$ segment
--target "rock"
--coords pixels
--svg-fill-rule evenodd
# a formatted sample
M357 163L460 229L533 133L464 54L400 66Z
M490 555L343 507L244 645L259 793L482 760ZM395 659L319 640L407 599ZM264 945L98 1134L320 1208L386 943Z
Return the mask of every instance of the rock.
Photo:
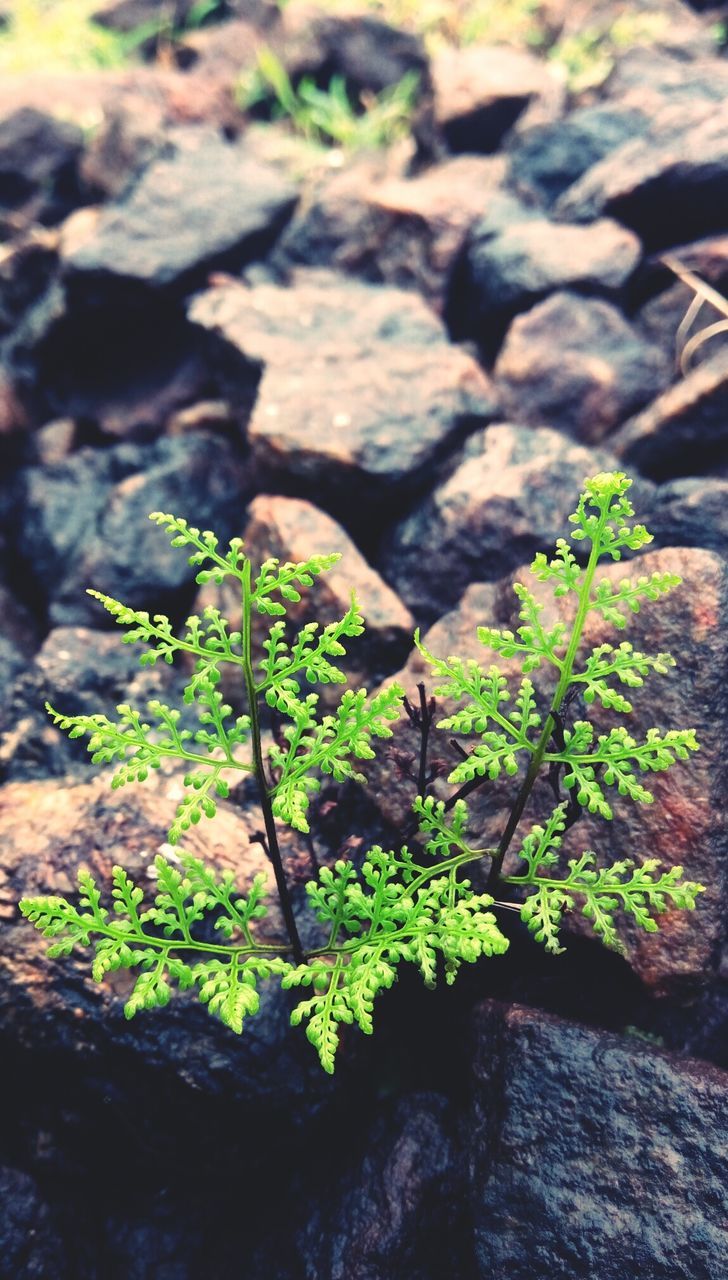
M610 154L623 143L641 134L648 118L638 109L623 106L618 102L578 108L563 119L519 129L509 144L509 171L512 184L519 195L550 207L567 188L577 181L587 170Z
M396 1275L413 1280L432 1280L445 1275L456 1280L464 1280L469 1259L468 1234L464 1220L464 1172L450 1109L445 1099L432 1093L401 1097L385 1106L362 1153L357 1153L337 1180L330 1196L321 1196L297 1238L306 1280L327 1276L332 1280L389 1280Z
M708 891L699 898L695 912L669 912L660 920L660 933L649 935L627 920L619 926L630 965L654 995L694 995L714 973L724 933L724 910L720 871L728 842L728 822L723 799L727 782L723 745L728 717L728 697L723 676L728 660L728 569L717 555L700 549L670 548L642 555L633 567L640 574L673 573L683 582L663 603L647 604L629 623L625 636L639 651L672 653L678 666L666 677L655 677L631 699L634 709L627 722L630 734L641 740L650 728L695 728L700 747L698 754L667 772L651 775L646 784L655 797L654 805L637 805L614 796L614 819L609 823L586 815L572 828L566 843L570 857L592 848L603 858L658 856L664 866L683 865L687 878L703 883ZM614 639L614 631L592 615L583 635L586 648ZM616 564L604 570L603 576L616 582L630 574L632 567ZM603 713L592 715L602 732L615 721ZM587 923L574 915L568 927L576 929Z
M676 350L679 329L695 296L694 290L686 283L676 278L660 256L645 263L639 290L641 305L634 320L650 340L672 355ZM691 272L722 295L728 294L728 235L718 235L677 247L668 256L670 261ZM690 328L690 335L697 335L707 326L722 317L718 309L706 301ZM701 345L693 360L701 360L719 352L722 335L717 334Z
M121 445L101 451L85 448L53 467L29 468L21 473L16 493L14 553L20 566L28 565L33 593L57 625L99 625L98 607L84 594L88 585L122 599L129 606L159 612L183 608L196 572L187 563L185 555L171 548L165 534L146 519L152 510L170 510L202 528L213 527L224 540L240 530L249 486L248 476L233 450L223 439L203 434L160 441L151 447Z
M517 318L511 324L494 369L495 382L502 394L503 402L514 421L554 427L589 443L597 442L664 389L670 378L669 362L657 348L647 344L614 306L602 300L582 298L560 291ZM560 334L558 345L554 343L554 334Z
M636 468L643 474L655 480L670 479L680 475L700 473L727 462L728 428L726 424L726 408L728 393L728 357L722 352L687 374L685 378L665 391L636 417L624 425L611 440L612 447L628 468Z
M728 84L728 70L723 59L715 56L715 45L704 48L693 57L684 39L682 48L667 48L662 40L652 44L636 44L621 53L602 91L604 99L645 111L648 117L654 118L666 107L674 105L690 109L697 104L709 102L719 104L724 100ZM686 18L694 25L696 20L682 3L671 16L671 30L677 31L675 17ZM698 29L702 38L710 42L710 29L698 20Z
M529 107L536 107L536 114L549 118L561 113L565 96L563 86L544 62L521 50L476 44L465 48L444 48L432 61L435 125L443 137L449 152L490 153L497 151L507 132Z
M416 71L425 82L428 74L427 57L422 42L418 37L367 14L330 14L306 3L287 5L277 26L265 38L295 84L305 76L311 76L320 84L327 84L334 75L342 76L353 94L378 93L399 83L405 74Z
M443 308L449 277L470 226L479 216L490 192L499 186L504 170L502 158L459 156L433 166L410 178L390 174L381 160L371 160L348 167L315 188L288 225L274 251L273 261L284 268L294 264L328 266L375 281L420 291L439 314Z
M497 579L555 542L564 532L565 524L585 477L610 467L609 455L587 449L546 428L532 429L500 424L477 434L469 441L463 462L431 495L396 527L381 560L382 572L418 619L430 622L455 604L469 583Z
M378 352L387 343L424 350L443 340L443 326L416 294L402 290L376 288L326 270L300 269L293 272L286 286L261 280L250 287L244 282L226 280L194 298L188 312L189 320L225 343L226 348L241 361L284 369L304 358L313 361L318 354L332 358L341 354L352 360L373 348Z
M728 559L728 480L699 477L679 479L656 488L654 502L646 519L647 526L654 535L658 545L681 547L700 547L714 551Z
M141 95L125 94L107 106L100 123L90 140L81 162L81 171L85 182L96 198L103 201L118 199L151 162L165 152L165 125L163 104L145 100Z
M341 526L307 501L270 495L258 495L250 504L244 538L247 553L256 567L272 556L283 562L305 560L314 555L338 553L342 559L334 568L316 578L313 587L303 592L301 603L287 605L287 618L295 630L315 620L323 626L341 619L348 610L354 590L367 626L364 635L344 642L349 652L339 663L352 685L371 687L400 666L410 646L414 622L407 609L363 557ZM207 604L219 607L233 629L240 628L240 592L225 582L219 587L209 584L201 589L192 611L199 614ZM317 687L323 705L338 704L343 689L340 683ZM239 676L226 689L223 671L223 689L228 700L240 701ZM271 619L263 617L255 629L258 646L267 635Z
M166 663L150 668L139 667L140 646L123 645L121 632L95 631L85 627L60 627L52 629L35 656L18 654L15 683L10 682L0 713L0 776L3 781L70 775L87 775L90 763L85 740L72 740L53 726L44 706L46 702L70 715L114 714L116 706L123 701L142 707L153 697L181 706L183 681L178 672L172 673ZM107 621L99 605L96 622ZM32 646L32 629L26 637L26 650Z
M82 200L78 184L77 164L83 144L81 129L46 112L21 107L0 120L0 209L22 211L27 218L49 223L57 222Z
M0 1167L0 1201L2 1208L0 1219L0 1248L7 1273L26 1280L70 1280L72 1273L67 1252L62 1241L55 1215L35 1180L29 1174L5 1165Z
M640 235L647 247L654 250L725 230L725 212L728 207L728 108L722 105L700 103L689 106L674 104L659 113L644 136L625 143L592 168L560 197L555 207L558 216L585 223L602 216L613 217Z
M475 338L488 354L495 351L509 320L554 290L573 289L590 294L619 296L641 258L638 238L609 219L602 219L584 227L555 223L528 213L509 219L505 208L494 226L488 217L472 229L464 257L452 282L448 313L454 336Z
M363 527L371 542L374 512L386 509L396 496L415 490L426 472L477 423L491 418L496 410L489 381L471 357L447 343L442 326L421 300L403 291L368 286L321 273L300 272L289 289L264 284L250 291L235 288L214 290L195 302L189 317L221 337L231 351L266 365L247 435L264 484L313 497L348 527Z
M301 1032L288 1026L289 997L272 983L261 992L261 1009L238 1037L213 1018L197 1000L177 991L168 1008L127 1022L122 1009L134 977L124 972L100 985L92 981L88 953L50 961L45 940L19 916L16 903L23 895L74 893L77 867L87 867L107 894L112 865L120 860L149 896L154 887L147 870L158 851L169 852L165 837L181 794L179 776L156 775L142 786L111 792L107 776L71 786L57 781L7 783L0 791L0 843L3 853L0 887L0 918L5 918L0 947L0 1015L5 1032L19 1049L55 1060L57 1072L72 1071L78 1136L93 1146L94 1096L100 1091L161 1146L178 1139L182 1123L189 1143L211 1151L216 1143L227 1144L234 1128L275 1133L277 1125L304 1127L335 1091ZM262 847L252 839L261 822L257 813L244 814L222 801L215 820L190 829L184 847L219 870L233 868L242 888L269 866ZM276 935L282 926L273 900L268 928Z
M34 621L5 583L0 578L0 661L3 677L0 686L0 723L14 681L20 674L38 646L38 636Z
M87 240L67 254L63 265L71 287L77 294L119 287L131 283L153 289L172 288L183 291L202 281L212 268L238 268L267 251L292 212L297 199L295 188L280 172L254 158L241 147L226 142L209 129L179 130L174 136L175 154L152 163L131 190L106 208Z
M4 246L0 255L0 339L15 328L26 309L39 298L48 285L57 265L56 245L58 233L34 228Z
M586 1275L615 1280L638 1274L648 1280L689 1280L720 1275L725 1263L725 1235L721 1209L726 1168L726 1074L615 1034L570 1023L536 1011L486 1004L476 1013L471 1182L478 1276L486 1280L532 1280L537 1276L579 1280Z
M158 0L107 0L92 14L92 20L105 28L125 34L135 33L141 28L151 27L155 24L164 25L165 21L176 27L181 26L194 8L195 0L173 0L166 13L160 15Z

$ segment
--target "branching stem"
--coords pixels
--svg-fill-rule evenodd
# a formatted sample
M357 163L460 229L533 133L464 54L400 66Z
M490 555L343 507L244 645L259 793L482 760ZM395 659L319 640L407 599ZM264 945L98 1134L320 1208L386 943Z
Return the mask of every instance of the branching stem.
M251 568L250 561L246 560L242 579L243 597L242 642L244 675L249 708L252 751L255 776L258 784L260 804L264 822L267 842L286 928L294 958L297 964L304 963L304 954L296 923L283 865L266 777L262 749L259 711L251 649L252 609Z

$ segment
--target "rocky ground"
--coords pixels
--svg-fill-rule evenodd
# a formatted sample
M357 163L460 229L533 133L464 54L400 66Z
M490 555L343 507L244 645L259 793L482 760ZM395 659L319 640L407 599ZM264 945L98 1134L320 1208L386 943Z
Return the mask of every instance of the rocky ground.
M0 1146L0 1276L42 1280L507 1280L720 1280L726 1273L726 780L728 588L728 338L719 331L675 364L681 324L695 294L684 273L728 293L728 68L712 30L720 15L661 0L657 35L620 52L606 81L589 93L570 93L549 62L519 48L433 47L374 18L240 1L179 42L173 58L103 74L5 77L0 85L0 552L0 1035L5 1104ZM629 470L639 514L656 535L644 569L679 572L685 583L661 608L636 618L629 638L678 657L678 670L636 711L636 727L696 725L703 749L693 765L657 779L653 809L622 807L598 846L607 854L654 853L709 886L693 915L669 918L657 938L626 934L626 957L608 953L574 929L565 956L549 957L508 918L512 949L434 995L408 976L381 1003L375 1039L347 1038L336 1077L324 1077L301 1032L288 1029L286 997L273 994L240 1040L187 1001L125 1023L122 984L94 985L83 962L48 962L43 941L17 917L22 894L69 891L81 862L104 877L118 860L143 878L177 805L175 777L115 793L42 711L45 698L77 715L180 690L177 670L141 669L85 592L87 585L180 620L214 598L145 518L152 509L170 510L226 537L244 534L252 557L345 553L301 617L338 618L356 584L370 630L351 663L352 681L372 687L396 673L413 695L424 670L411 638L419 624L437 652L477 653L476 625L513 625L512 579L536 550L553 546L586 476L607 467ZM292 144L288 125L249 121L236 103L234 83L265 40L293 77L343 75L352 92L377 93L416 70L421 81L411 138L373 154L316 153ZM404 720L368 794L325 791L314 836L321 859L392 833L409 811L416 739ZM249 796L194 834L193 847L248 878L266 864ZM295 898L310 873L309 854L291 838L284 846ZM144 0L102 5L112 26L144 19ZM507 797L497 789L478 811L485 827L500 820ZM706 303L692 333L722 318ZM591 822L573 833L590 844Z

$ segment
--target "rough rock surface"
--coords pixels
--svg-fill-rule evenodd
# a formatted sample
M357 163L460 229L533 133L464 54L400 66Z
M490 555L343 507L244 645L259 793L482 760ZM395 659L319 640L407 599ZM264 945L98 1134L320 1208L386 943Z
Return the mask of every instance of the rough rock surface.
M231 1034L196 1001L178 992L163 1013L128 1023L121 1012L134 978L125 972L99 986L91 980L87 953L72 961L48 960L47 942L18 916L16 901L23 895L74 893L77 868L84 866L107 888L112 866L120 861L149 894L150 882L147 870L157 853L167 851L166 834L182 792L179 776L157 776L131 794L110 791L108 776L72 785L56 781L8 783L0 794L0 841L3 851L0 885L0 918L4 919L0 949L0 1011L4 1030L19 1047L74 1063L78 1086L92 1095L101 1071L105 1090L115 1096L119 1105L151 1107L157 1134L173 1123L176 1109L190 1107L202 1090L209 1103L226 1103L218 1119L220 1141L226 1133L225 1109L249 1120L266 1107L271 1119L297 1106L303 1123L332 1092L304 1035L288 1026L289 998L272 983L261 995L261 1009L241 1038ZM233 867L242 887L269 865L261 845L252 841L257 821L222 803L216 821L186 833L185 847L219 868ZM282 927L273 907L269 926L274 933ZM134 1064L131 1076L124 1063L129 1060ZM137 1112L135 1124L145 1123Z
M210 130L180 131L175 137L175 153L150 165L130 192L106 208L84 242L75 246L65 259L64 268L76 291L99 289L99 279L109 288L114 281L135 283L153 288L186 287L203 280L206 272L215 267L240 267L269 247L293 210L298 195L290 181L280 172L262 163L240 146L227 143Z
M85 593L89 586L121 599L130 606L163 612L178 601L195 576L184 555L170 547L167 536L147 519L153 510L170 511L204 527L214 527L224 539L241 531L249 482L245 468L229 445L218 437L201 434L162 441L149 447L120 445L104 450L84 449L52 467L30 467L21 473L14 497L13 537L18 566L32 565L31 594L55 623L67 625L98 625L98 608Z
M611 441L611 445L628 468L636 468L643 474L657 480L671 479L681 474L700 473L728 462L728 428L726 414L728 398L728 357L722 352L695 368L683 379L665 391L636 417L624 425Z
M28 1280L70 1280L69 1260L48 1202L33 1178L20 1170L0 1165L0 1245L5 1273Z
M646 115L636 108L624 107L617 102L581 107L560 120L519 129L509 147L509 174L512 183L520 196L534 198L547 207L551 207L561 194L586 172L625 142L644 131Z
M661 350L646 343L615 307L600 299L583 299L560 291L514 320L510 326L493 372L507 411L514 421L557 428L587 443L597 442L663 390L669 379L669 363ZM556 332L560 335L558 344L553 343Z
M654 501L646 521L658 544L666 546L701 547L714 551L728 559L728 480L687 477L660 486L656 489Z
M516 205L511 209L505 208L494 223L489 214L473 228L460 267L453 281L449 307L456 336L474 337L488 352L496 348L509 320L554 290L573 289L600 296L619 296L642 256L638 239L629 231L606 217L583 226L548 221L527 211L520 214Z
M81 131L77 126L30 107L23 107L7 115L0 123L0 210L21 210L24 216L48 223L57 222L81 201L77 165L82 148L83 138Z
M615 1280L638 1274L648 1280L713 1280L724 1272L727 1254L723 1210L726 1169L726 1074L695 1062L666 1054L628 1038L599 1032L526 1009L484 1005L475 1018L475 1059L471 1181L478 1276L485 1280L532 1280L534 1276L581 1280L586 1275Z
M533 429L499 424L477 434L468 443L462 463L431 495L396 527L382 560L382 571L418 619L432 620L454 604L470 582L499 579L508 568L515 568L561 536L584 477L609 467L609 455L587 449L546 428Z
M555 208L560 216L577 221L588 221L603 216L615 218L638 233L650 248L660 248L724 230L724 211L728 194L728 111L723 104L674 105L665 108L644 136L628 142L587 171L581 179L561 196Z
M280 237L272 261L284 267L291 263L335 267L341 271L404 288L417 288L439 313L443 309L450 274L471 225L480 217L484 203L503 180L504 166L502 158L465 155L447 158L411 177L391 173L385 162L368 159L316 184Z
M397 492L411 490L421 483L425 470L461 441L469 429L495 416L495 403L490 382L471 356L447 343L443 328L422 301L403 291L374 287L303 271L292 289L264 285L250 291L223 288L202 296L191 309L191 320L216 332L238 353L266 364L248 431L253 457L268 485L293 488L328 505L347 527L361 521L367 503L380 512Z

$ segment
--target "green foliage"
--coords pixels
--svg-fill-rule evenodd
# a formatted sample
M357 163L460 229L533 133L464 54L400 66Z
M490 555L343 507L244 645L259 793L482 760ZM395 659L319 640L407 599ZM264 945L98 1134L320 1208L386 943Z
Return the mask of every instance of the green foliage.
M359 101L353 101L343 76L333 75L326 90L318 86L312 77L304 77L295 87L284 66L271 47L263 46L258 51L256 68L239 83L237 96L240 107L247 111L272 100L274 117L289 120L294 130L310 142L322 145L335 145L350 151L378 149L389 145L408 133L418 91L419 77L416 72L406 73L397 84L378 93L362 94Z
M677 866L656 877L660 861L650 858L637 867L631 859L622 859L605 868L596 868L596 855L588 851L568 863L568 875L554 879L543 873L558 862L558 854L565 825L566 806L562 804L556 808L545 827L535 825L525 840L519 855L528 865L524 875L504 877L505 883L535 888L521 908L521 917L538 940L552 953L559 954L563 949L559 943L559 927L564 911L573 909L575 896L582 899L581 912L590 922L594 931L608 947L622 951L614 920L616 911L632 916L636 923L648 932L655 932L659 928L653 916L671 908L692 909L703 886L682 880L683 869Z
M436 656L414 637L435 678L434 692L456 705L437 727L468 742L448 781L467 792L487 779L525 774L497 848L474 848L469 841L469 809L457 791L446 801L433 798L422 781L413 808L419 839L392 849L369 848L358 867L343 859L322 868L305 889L322 934L317 945L302 949L276 835L276 820L308 834L310 802L324 778L364 781L357 763L373 758L375 742L389 738L403 705L403 690L395 683L373 694L346 688L336 709L320 717L315 686L344 683L340 660L365 627L355 596L340 621L289 630L286 612L339 557L322 555L296 564L270 559L255 574L239 538L222 549L215 535L162 512L151 516L189 560L199 583L232 581L240 595L240 630L232 630L214 606L188 619L178 636L167 617L130 609L112 598L91 592L125 630L124 641L142 646L141 663L186 661L185 712L153 700L144 713L122 703L116 715L69 716L49 708L55 723L72 737L86 737L94 763L112 766L112 787L142 780L170 761L183 766L185 792L168 837L173 845L202 817L211 817L241 771L255 777L288 939L261 937L266 911L264 875L241 894L230 871L218 874L182 850L177 862L157 857L154 905L145 907L143 892L119 866L113 871L110 909L87 871L80 871L77 900L49 896L23 900L20 910L50 941L51 956L93 947L95 979L120 969L136 970L136 983L125 1004L125 1015L167 1004L175 988L195 994L211 1013L237 1033L258 1008L260 982L277 978L284 990L302 990L291 1022L304 1025L326 1071L333 1072L342 1026L353 1024L371 1034L375 998L394 984L402 962L417 966L426 985L453 981L461 964L504 953L508 944L495 915L501 905L516 906L535 939L557 955L563 915L578 907L604 944L618 949L617 913L652 933L662 912L693 908L702 885L683 880L679 866L660 872L656 860L621 859L605 867L587 850L559 871L562 837L583 807L608 819L612 815L610 791L641 804L653 801L643 776L670 768L699 748L693 729L651 729L639 740L621 722L602 731L588 717L592 709L623 718L633 709L623 690L640 690L649 677L669 675L675 661L668 653L643 654L626 641L580 653L584 625L592 612L620 631L645 601L655 601L679 583L672 574L598 579L599 564L647 546L651 535L633 520L627 477L607 472L589 479L572 518L571 541L559 540L552 558L537 554L532 567L536 591L518 582L519 624L515 631L481 627L478 636L485 649L521 667L516 685L495 665ZM544 769L558 797L553 813L522 839L522 874L502 875L502 863L535 781ZM218 688L225 663L237 670L248 703L245 715L235 715ZM256 613L270 620L260 653L252 655L252 620ZM530 673L552 674L556 687L542 706ZM485 858L490 871L485 893L466 869ZM523 899L517 904L495 902L494 885L512 887ZM274 739L264 761L261 716L273 717Z

